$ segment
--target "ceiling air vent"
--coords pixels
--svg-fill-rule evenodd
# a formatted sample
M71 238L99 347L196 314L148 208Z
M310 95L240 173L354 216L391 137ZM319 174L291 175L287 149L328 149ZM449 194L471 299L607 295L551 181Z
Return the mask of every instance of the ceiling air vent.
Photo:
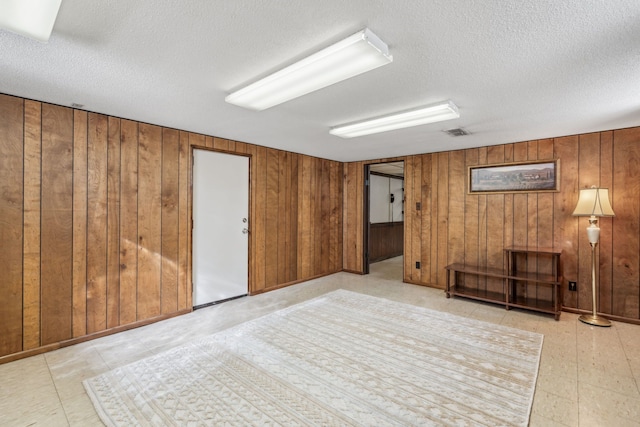
M446 133L451 136L456 137L462 136L469 135L469 132L461 128L454 128L456 129L452 129L444 131Z

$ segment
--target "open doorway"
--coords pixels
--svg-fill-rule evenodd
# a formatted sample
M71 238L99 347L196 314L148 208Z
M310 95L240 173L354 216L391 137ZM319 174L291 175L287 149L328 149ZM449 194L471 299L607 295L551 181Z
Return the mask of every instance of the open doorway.
M365 228L364 233L365 263L365 274L373 273L385 278L403 280L404 219L404 161L369 164L365 169Z

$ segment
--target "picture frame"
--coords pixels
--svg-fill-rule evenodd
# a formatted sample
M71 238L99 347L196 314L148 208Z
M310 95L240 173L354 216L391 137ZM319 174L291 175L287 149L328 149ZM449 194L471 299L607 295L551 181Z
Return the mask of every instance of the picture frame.
M559 159L543 160L468 166L467 185L468 194L507 193L534 192L559 192L560 163Z

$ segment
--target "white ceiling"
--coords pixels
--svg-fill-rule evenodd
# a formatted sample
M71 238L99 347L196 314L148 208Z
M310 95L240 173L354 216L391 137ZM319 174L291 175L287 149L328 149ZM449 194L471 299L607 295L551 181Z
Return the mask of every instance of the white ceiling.
M0 30L0 92L64 105L83 104L86 110L342 161L372 159L498 144L640 125L640 0L429 0L278 0L193 0L189 1L151 0L64 0L48 45ZM394 63L261 112L250 111L224 102L225 94L357 31L367 26L389 45ZM332 126L445 100L452 99L460 109L460 119L352 139L341 139L327 133ZM461 126L472 135L454 138L441 131Z

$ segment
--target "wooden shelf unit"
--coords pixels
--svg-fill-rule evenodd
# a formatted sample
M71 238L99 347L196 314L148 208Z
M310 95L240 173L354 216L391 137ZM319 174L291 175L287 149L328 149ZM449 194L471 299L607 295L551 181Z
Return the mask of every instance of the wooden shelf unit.
M445 292L447 297L457 296L504 305L507 310L513 307L521 308L555 315L555 320L559 320L561 308L561 290L560 259L561 251L550 248L531 248L515 246L504 248L506 260L506 269L502 269L454 263L445 267L447 271ZM464 280L459 280L465 275L500 279L502 286L502 291L464 287ZM527 271L525 267L519 267L523 260L525 264L532 260L538 267L541 262L546 262L548 267L541 271ZM539 298L539 293L546 293L550 294L550 299Z

